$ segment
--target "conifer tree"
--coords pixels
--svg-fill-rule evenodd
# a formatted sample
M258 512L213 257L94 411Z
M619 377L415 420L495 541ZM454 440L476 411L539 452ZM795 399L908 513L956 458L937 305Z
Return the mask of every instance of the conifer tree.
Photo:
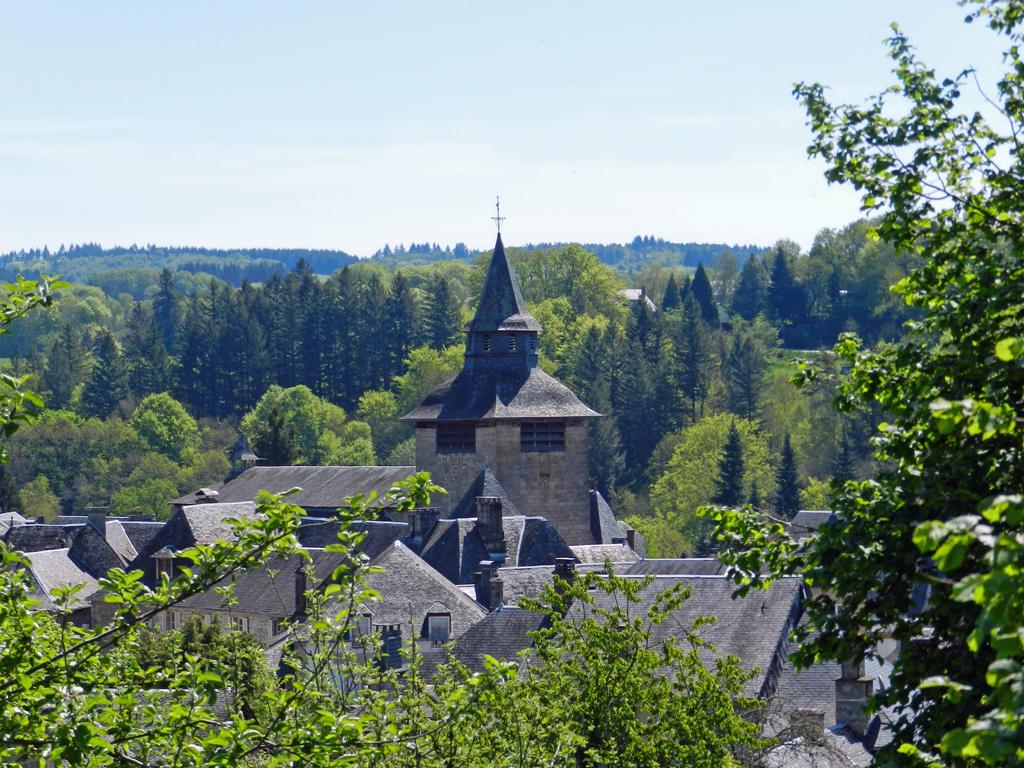
M680 289L675 277L675 273L671 273L667 283L661 305L663 310L666 311L677 309L681 306L681 300Z
M94 363L91 374L87 380L81 394L80 410L84 415L103 419L110 415L120 401L128 396L128 377L126 363L115 338L108 330L99 335L93 351Z
M65 324L50 349L42 377L43 387L49 391L49 405L54 408L64 408L70 405L74 390L86 377L88 369L87 353L79 333L69 324Z
M758 510L762 506L762 501L758 485L756 480L752 480L750 495L747 502L753 509Z
M458 301L452 292L450 282L442 275L435 278L431 285L430 306L428 321L428 340L433 348L439 350L459 341L462 328L460 307Z
M719 321L717 307L715 302L713 289L703 263L700 263L693 278L690 290L690 294L694 296L700 308L702 317L705 323L712 327L718 327Z
M610 383L605 376L594 381L590 389L588 403L593 409L602 414L602 417L589 420L589 472L592 483L606 498L617 485L625 469L625 461L621 443L621 439L616 421L610 414L612 409Z
M754 418L758 410L765 384L764 377L767 365L764 350L749 333L738 332L733 334L732 341L726 358L725 379L730 410L737 415L749 419Z
M773 316L784 328L798 322L804 318L806 306L806 296L803 288L796 279L792 272L787 255L780 246L776 251L772 266L771 281L768 294L768 303Z
M12 474L9 470L6 463L0 462L0 513L19 512L23 511L20 496Z
M776 514L790 520L800 509L800 485L795 455L791 445L790 434L786 432L783 449L779 466L776 477L776 490L774 508Z
M744 460L742 443L736 424L732 421L722 456L719 462L715 496L713 502L726 506L737 506L741 504L743 499Z
M692 421L696 420L708 392L712 359L708 329L701 316L701 311L692 291L684 303L681 320L674 345L676 387L684 399L689 417Z
M269 414L266 423L260 431L252 436L252 445L255 452L264 459L267 465L274 466L287 466L293 463L298 454L298 439L294 425L286 421L284 413L278 405L274 405Z
M183 301L182 297L175 287L173 275L169 269L163 268L158 279L157 291L152 300L154 321L160 334L161 340L166 350L170 351L174 350L174 344L182 317Z
M844 424L841 433L838 449L833 464L832 471L832 475L835 480L839 482L843 482L855 479L855 461L848 429Z
M170 383L170 363L150 308L140 302L135 303L129 322L125 342L124 355L127 363L129 388L131 394L141 398L149 394L166 391Z
M731 313L739 316L748 321L752 320L760 313L765 311L767 307L768 283L768 276L761 261L757 256L752 254L745 263L734 291L730 308Z

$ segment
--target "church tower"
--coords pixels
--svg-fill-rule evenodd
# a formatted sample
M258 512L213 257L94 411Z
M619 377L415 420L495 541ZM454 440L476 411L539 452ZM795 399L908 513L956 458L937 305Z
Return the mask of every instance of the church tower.
M449 515L464 493L487 467L521 514L547 517L569 545L594 543L588 483L588 419L598 416L567 388L539 368L538 341L541 325L527 311L512 266L506 256L499 231L476 314L467 326L464 368L454 379L428 395L422 403L402 419L416 424L416 468L428 471L450 494L437 500L443 514Z

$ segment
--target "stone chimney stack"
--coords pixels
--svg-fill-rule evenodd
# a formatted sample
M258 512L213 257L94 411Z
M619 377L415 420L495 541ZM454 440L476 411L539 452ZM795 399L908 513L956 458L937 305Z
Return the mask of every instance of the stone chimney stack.
M630 527L626 527L626 542L628 547L635 552L636 542L635 538L636 532L634 528Z
M507 547L502 520L502 503L500 497L489 497L481 496L476 498L477 528L491 560L502 562L506 559Z
M504 604L503 581L496 573L490 580L490 601L489 610L494 611L500 608Z
M498 564L490 560L486 560L479 563L477 571L474 574L474 588L476 601L482 605L490 609L492 604L492 586L494 580L500 580L498 577Z
M411 546L417 553L429 536L435 525L440 518L440 512L439 508L418 508L411 511L409 518L410 527L408 537Z
M843 662L842 667L842 676L835 681L836 723L844 724L856 735L863 736L867 729L869 719L866 709L869 699L873 692L873 679L865 674L863 661L857 662Z
M575 559L570 557L557 557L555 560L554 576L561 579L566 583L562 586L556 579L555 586L556 590L560 592L564 591L566 585L572 584L575 579L576 573L576 566Z
M300 617L306 615L308 607L306 593L308 589L306 566L304 562L294 571L295 607L295 615Z

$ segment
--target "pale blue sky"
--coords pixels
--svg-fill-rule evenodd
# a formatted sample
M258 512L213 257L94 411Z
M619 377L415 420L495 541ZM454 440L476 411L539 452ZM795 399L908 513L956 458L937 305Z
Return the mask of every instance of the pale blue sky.
M769 243L788 236L807 246L820 227L843 225L859 213L853 193L825 185L820 165L805 159L809 134L790 90L799 78L830 84L836 97L860 100L889 83L883 45L890 21L899 20L928 60L952 75L970 63L990 75L998 71L1000 43L987 29L961 24L965 12L951 0L770 0L623 2L49 2L0 2L0 250L75 242L330 247L366 256L385 243L430 241L490 246L494 195L502 195L506 241L625 241L640 233L681 240Z

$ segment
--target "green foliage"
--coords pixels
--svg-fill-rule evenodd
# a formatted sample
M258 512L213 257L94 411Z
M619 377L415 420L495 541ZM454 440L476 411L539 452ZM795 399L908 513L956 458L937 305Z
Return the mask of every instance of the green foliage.
M791 445L789 434L787 433L784 439L783 447L776 476L776 487L773 505L774 513L791 520L800 509L800 481L794 452Z
M567 297L575 314L590 314L622 318L622 306L617 293L622 284L614 271L599 261L595 255L576 243L550 250L519 251L514 249L510 251L510 257L525 298L532 303L538 303L547 299Z
M103 331L95 342L93 353L94 364L82 392L79 407L82 415L100 418L104 418L110 415L121 401L128 395L128 370L123 356L114 335L108 331Z
M646 538L651 556L674 557L684 552L694 552L704 546L708 525L696 515L696 509L714 499L719 475L719 466L733 423L740 438L744 468L743 479L744 497L748 496L752 484L756 481L761 495L774 491L774 475L767 443L754 422L724 414L706 417L695 424L684 429L663 474L655 481L651 493L655 514L652 518L630 518L629 523L642 532Z
M41 517L47 520L52 520L59 512L59 499L51 490L49 482L45 476L40 475L21 487L19 494L21 505L20 512L28 518Z
M733 421L729 428L728 436L718 466L718 475L715 488L714 502L725 506L738 506L745 496L744 489L744 482L745 468L743 456L743 449L740 434Z
M180 463L191 459L199 444L199 432L197 424L181 404L165 392L147 395L133 411L129 421L139 435L152 450L157 451L175 462Z
M898 252L914 254L917 267L892 288L917 313L902 344L867 350L855 337L842 338L835 351L850 373L839 384L839 405L844 411L869 406L881 409L885 418L873 442L880 468L875 480L836 486L835 518L800 552L779 527L748 511L713 513L745 590L779 574L802 570L816 593L806 604L809 618L800 659L858 660L870 655L884 637L902 646L888 687L875 695L874 706L899 705L893 743L875 758L889 764L928 766L1024 765L1024 646L1020 641L1024 611L1024 510L1018 493L1024 482L1020 429L1024 372L1016 340L1024 336L1024 241L1018 217L1024 193L1018 139L1024 118L1024 62L1020 55L1024 4L1001 0L972 0L970 17L1006 37L1005 71L989 98L992 109L1001 113L998 125L962 104L966 89L976 87L972 70L943 79L918 59L906 36L895 25L888 45L897 83L864 106L833 105L819 84L796 87L815 135L810 151L827 162L830 181L850 184L861 193L864 210L881 213L874 233ZM923 588L929 597L920 610L910 610ZM821 375L807 368L800 379L809 382Z

